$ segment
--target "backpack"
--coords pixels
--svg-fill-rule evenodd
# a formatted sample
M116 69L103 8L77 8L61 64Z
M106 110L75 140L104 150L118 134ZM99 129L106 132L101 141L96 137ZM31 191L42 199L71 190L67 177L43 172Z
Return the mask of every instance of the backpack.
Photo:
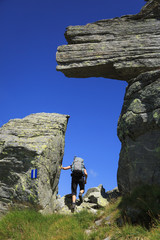
M84 175L84 168L85 170L84 164L84 160L83 159L79 157L75 157L73 162L72 165L71 169L72 171L72 176L79 176L80 177Z

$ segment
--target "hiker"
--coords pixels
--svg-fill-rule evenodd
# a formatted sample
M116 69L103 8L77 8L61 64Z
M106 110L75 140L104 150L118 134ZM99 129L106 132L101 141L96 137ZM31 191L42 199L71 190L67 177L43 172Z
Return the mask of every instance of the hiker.
M69 170L70 168L72 171L72 175L71 173L72 179L71 185L72 195L72 210L74 211L76 204L77 187L79 183L80 190L79 195L79 199L82 204L83 198L82 200L82 196L85 188L84 187L87 182L87 173L86 169L84 165L84 161L83 159L78 157L74 157L74 159L73 163L69 166L65 167L61 166L61 169L65 170Z

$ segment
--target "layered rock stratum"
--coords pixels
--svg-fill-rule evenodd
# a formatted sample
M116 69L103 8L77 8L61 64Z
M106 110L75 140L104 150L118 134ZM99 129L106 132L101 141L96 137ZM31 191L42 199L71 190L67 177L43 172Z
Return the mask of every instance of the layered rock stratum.
M64 115L52 113L38 113L36 114L32 114L22 119L17 119L11 120L0 128L0 213L3 214L11 207L29 204L39 206L44 213L53 211L55 199L57 195L60 172L60 165L61 167L64 152L65 138L65 133L69 116L68 115ZM37 178L31 178L31 171L37 168Z
M102 77L120 80L124 80L128 82L128 86L126 92L121 114L118 123L118 135L122 145L119 162L118 173L118 187L122 193L130 192L133 188L142 184L160 184L160 92L160 0L149 0L137 15L128 15L111 19L103 20L88 24L84 26L69 26L64 34L69 44L58 47L57 54L57 61L58 63L57 70L62 72L68 77L78 78L97 77Z
M84 26L69 26L64 34L69 44L58 47L57 56L57 61L58 63L57 70L63 72L68 77L78 77L82 78L91 77L101 77L110 78L129 81L130 79L139 75L139 74L149 70L153 70L159 68L160 64L160 46L159 42L160 30L160 24L159 20L160 16L159 4L160 6L159 0L152 0L146 4L139 14L135 15L129 15L118 18L98 21Z

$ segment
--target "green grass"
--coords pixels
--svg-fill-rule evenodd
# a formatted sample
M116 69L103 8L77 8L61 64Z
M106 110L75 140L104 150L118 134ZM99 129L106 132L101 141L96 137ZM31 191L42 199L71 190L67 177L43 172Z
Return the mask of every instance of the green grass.
M60 240L66 239L68 240L75 239L79 240L86 239L85 237L84 230L86 229L94 222L95 216L87 212L82 212L79 214L75 214L71 216L56 214L44 216L34 210L14 210L7 214L0 222L0 240L12 239L13 240L34 240L32 239L39 240L55 240L53 239Z
M146 227L147 228L149 228L156 224L158 219L160 215L160 187L155 185L149 186L150 185L145 185L135 189L132 193L123 197L119 205L119 209L121 210L121 214L124 219L127 220L128 223L131 222L133 223L133 218L130 218L129 213L129 208L133 212L132 216L134 213L134 221Z
M31 209L23 210L14 210L8 213L0 222L0 240L102 240L109 236L114 240L160 240L160 222L159 218L160 208L160 203L159 199L160 195L160 189L155 186L150 187L146 186L140 189L136 189L133 193L128 196L117 198L119 199L110 204L104 209L99 211L97 215L92 214L85 211L76 214L68 215L53 214L44 216L35 210ZM141 217L141 221L133 224L127 216L126 212L128 207L138 209L138 218ZM148 215L149 227L146 229L146 222L142 222ZM100 226L97 226L94 222L98 220L102 220ZM89 229L91 231L88 236L84 231ZM121 227L118 223L119 219L122 221Z

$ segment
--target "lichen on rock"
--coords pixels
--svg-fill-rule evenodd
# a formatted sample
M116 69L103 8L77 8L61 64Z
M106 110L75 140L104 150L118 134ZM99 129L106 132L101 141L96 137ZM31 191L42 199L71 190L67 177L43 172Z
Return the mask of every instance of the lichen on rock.
M156 184L160 185L160 154L159 150L160 144L160 70L143 73L130 81L125 94L124 102L118 124L118 135L122 143L122 147L120 155L118 173L118 185L120 190L124 193L129 192L134 188L142 184Z
M122 193L131 192L136 185L145 184L156 184L160 185L160 115L160 0L149 0L137 15L128 15L111 19L103 20L81 26L69 26L64 34L69 44L58 47L57 56L58 65L57 70L62 72L68 77L80 78L95 77L102 77L120 80L124 80L128 82L124 102L118 124L118 137L122 143L122 147L120 155L118 171L118 186Z
M64 115L52 113L38 113L36 114L32 114L22 119L17 119L11 120L0 128L0 212L2 213L7 211L9 206L17 206L21 204L30 204L39 206L43 212L51 212L53 203L56 197L58 190L58 185L60 173L60 167L63 158L65 141L65 133L69 116L68 115ZM37 178L31 179L31 169L37 169Z
M63 72L68 77L80 78L93 77L102 77L121 80L128 80L135 77L144 72L158 69L160 65L160 29L159 25L160 11L159 12L160 6L159 0L150 0L137 15L128 15L111 19L102 20L82 26L69 26L65 33L66 40L68 41L68 45L59 46L58 49L56 58L58 63L57 70Z

